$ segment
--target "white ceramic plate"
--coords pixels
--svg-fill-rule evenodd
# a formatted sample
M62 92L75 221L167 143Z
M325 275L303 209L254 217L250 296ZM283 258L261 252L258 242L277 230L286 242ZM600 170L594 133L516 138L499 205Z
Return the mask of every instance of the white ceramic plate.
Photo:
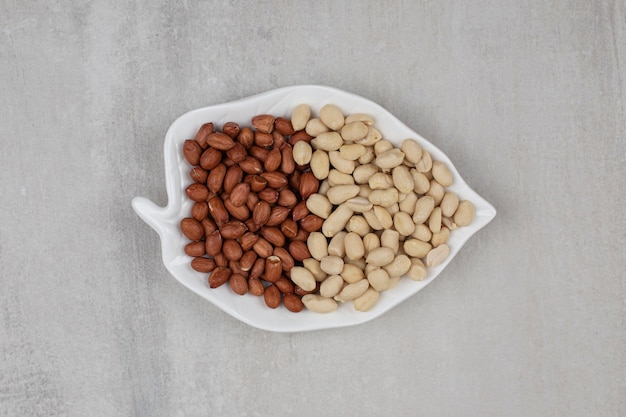
M452 163L444 153L401 122L385 109L370 100L330 87L310 85L303 85L277 89L233 102L196 109L181 116L170 127L165 137L164 154L168 205L164 208L157 206L146 198L136 196L132 201L132 206L141 218L157 232L161 240L163 261L167 269L180 283L234 317L252 326L266 330L280 332L291 332L343 327L367 322L379 316L414 295L435 279L457 254L468 239L492 220L496 214L495 208L474 191L465 183ZM476 207L476 218L470 226L454 230L449 238L450 254L444 263L428 270L428 277L419 283L404 277L395 288L382 293L376 306L368 312L359 312L354 310L351 303L342 304L337 311L327 314L318 314L305 310L296 314L289 312L282 306L276 309L266 308L262 297L236 295L227 284L215 289L210 289L207 284L207 274L194 271L190 266L191 258L184 253L184 246L188 242L179 229L180 220L189 215L192 204L183 191L192 182L187 175L191 167L183 157L181 149L184 140L192 138L203 123L214 122L218 127L229 120L248 126L253 115L266 113L278 116L288 116L293 108L300 103L308 103L315 115L324 104L334 103L346 114L361 112L374 115L375 125L386 139L397 145L405 138L414 138L432 155L433 159L445 162L454 174L455 182L448 190L454 191L462 199L470 200Z

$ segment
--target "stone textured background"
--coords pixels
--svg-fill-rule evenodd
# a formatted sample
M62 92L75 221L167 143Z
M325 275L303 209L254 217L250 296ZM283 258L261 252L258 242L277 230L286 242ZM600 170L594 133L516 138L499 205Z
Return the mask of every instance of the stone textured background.
M622 416L626 414L626 200L626 7L623 1L407 1L385 2L191 1L103 1L81 2L0 0L0 416L332 416L336 415L519 416ZM449 155L468 183L497 208L499 217L474 237L434 284L379 319L357 327L299 334L272 334L243 325L179 285L162 267L158 237L131 209L130 200L139 194L166 205L162 152L166 128L183 112L292 84L325 84L353 92L378 102Z

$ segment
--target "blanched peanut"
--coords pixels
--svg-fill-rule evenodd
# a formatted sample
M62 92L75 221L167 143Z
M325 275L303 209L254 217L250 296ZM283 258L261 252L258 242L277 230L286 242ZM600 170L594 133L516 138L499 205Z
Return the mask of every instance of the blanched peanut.
M341 157L339 151L330 151L329 154L329 159L332 166L339 171L346 174L352 174L356 166L356 165L354 160L347 160Z
M352 264L344 263L344 267L340 275L346 283L353 283L359 281L365 277L364 268Z
M356 266L357 267L363 271L367 265L364 258L363 257L359 259L353 260L349 259L346 255L346 257L344 257L344 271L345 269L345 265L348 264L352 266Z
M358 144L346 144L341 147L339 151L340 155L343 159L355 161L359 159L363 155L366 153L366 147L362 145Z
M412 219L407 213L400 211L394 215L393 220L393 225L398 232L402 236L410 236L415 230L415 224Z
M379 292L372 288L368 288L361 296L353 300L353 303L355 310L363 312L368 311L376 304L379 298Z
M366 137L369 131L368 126L363 123L359 121L346 124L341 128L341 135L344 140L352 142L360 140Z
M378 142L374 145L374 147L375 155L378 156L384 153L385 152L390 150L394 148L393 144L387 140L382 140Z
M441 228L441 208L439 207L435 207L431 213L429 217L428 223L429 227L433 234L438 233L440 232Z
M331 186L344 185L354 185L355 183L353 176L348 174L343 173L335 169L331 169L328 175L328 181Z
M325 272L321 270L319 261L313 258L310 258L303 260L303 266L311 272L317 282L321 282L325 280L328 276Z
M390 206L398 202L398 190L394 188L390 188L385 190L373 190L368 196L369 201L373 204L381 206L386 207Z
M415 164L421 159L422 153L422 149L420 145L416 141L412 139L407 139L402 142L401 146L401 150L405 153L405 159L412 163Z
M425 242L429 242L431 240L432 234L432 233L429 227L425 224L417 224L414 232L411 236L414 238L418 239Z
M411 262L408 256L402 254L396 256L392 262L382 268L388 273L390 277L404 276L403 275L408 272L411 266Z
M411 193L414 188L414 182L409 170L406 166L400 166L393 168L392 173L393 185L397 188L400 193Z
M406 275L413 280L417 281L421 281L426 277L427 273L426 269L423 263L420 259L416 258L411 258L411 266L409 270Z
M374 124L374 120L372 116L368 114L362 113L354 113L349 115L348 115L345 120L346 125L347 124L355 122L361 122L365 124L366 126L370 126Z
M375 160L375 165L382 169L391 169L397 166L401 165L404 159L404 154L400 149L394 148L383 153L377 156Z
M372 175L371 175L368 181L368 184L371 190L386 190L393 187L393 180L391 176L384 173L378 172Z
M374 211L373 206L372 209L368 211L363 212L362 214L372 229L377 230L382 230L383 228Z
M339 149L343 144L343 140L339 134L335 132L325 132L321 133L312 139L311 143L313 147L319 150L329 151L335 151Z
M372 164L364 164L356 167L352 175L356 184L368 184L369 180L371 176L378 172L378 168Z
M361 216L356 215L351 218L346 226L346 230L349 232L353 232L362 237L371 232L371 229L365 218Z
M302 297L302 301L305 306L310 310L314 312L321 313L328 313L337 310L337 305L336 301L332 298L327 298L320 295L312 294L307 294Z
M342 271L344 267L344 262L342 258L337 256L329 256L331 255L325 257L320 260L320 268L325 272L330 275L339 275Z
M430 171L432 167L432 158L429 152L424 149L422 151L422 156L418 162L416 163L416 167L417 171L424 173Z
M320 285L320 295L324 297L333 297L339 293L343 287L344 281L342 277L338 275L331 275L326 278Z
M425 222L429 217L435 206L434 199L430 196L424 196L419 198L416 204L415 211L413 215L413 220L415 224L420 224Z
M415 213L415 208L418 198L417 194L411 191L412 192L408 193L404 199L400 201L399 205L399 209L404 212L411 216Z
M296 106L292 112L291 119L292 126L295 131L298 131L304 129L311 116L311 111L310 107L306 104L301 104Z
M372 287L373 288L378 291L383 291L387 289L389 284L389 274L385 270L380 268L376 268L367 274L367 279Z
M365 252L362 239L360 235L354 232L349 232L345 237L344 241L345 249L345 253L348 258L352 260L357 260L364 256Z
M329 189L326 196L331 204L338 205L343 203L352 198L357 196L361 188L357 185L337 185L339 186L334 186Z
M390 278L387 290L391 290L392 289L397 285L401 278L401 277L397 276L399 277L390 277Z
M420 172L415 169L411 169L410 172L414 182L414 192L418 194L425 194L429 190L430 186L430 181L427 176Z
M409 239L404 242L403 248L406 254L410 256L418 258L422 258L426 256L432 248L432 244L416 239Z
M331 186L330 185L328 179L326 179L321 182L318 190L318 194L325 196L326 196L327 191L329 190Z
M368 164L372 162L375 158L374 148L371 146L366 146L365 149L366 149L364 154L360 157L359 156L358 162L361 164Z
M331 129L336 131L341 129L344 125L345 121L345 117L341 111L336 105L330 104L326 104L320 109L319 114L321 121L327 126Z
M330 130L321 120L320 118L311 118L307 123L305 129L306 133L311 136L315 137L322 133L327 132Z
M363 237L363 243L365 250L365 254L366 256L373 250L381 246L381 243L379 238L376 234L372 233L370 233Z
M340 231L332 237L328 245L328 249L329 255L336 256L342 258L345 256L345 247L344 242L347 232L343 231Z
M452 185L454 179L452 174L448 167L444 163L440 161L434 161L432 165L432 174L434 179L440 184L445 187Z
M380 237L380 244L381 246L389 248L393 250L394 254L397 254L400 246L399 241L400 243L400 234L396 230L388 229L384 230Z
M397 203L394 204L386 208L389 213L392 217L397 213L400 211L399 208L399 204Z
M364 184L362 184L361 186L360 184L360 189L359 196L362 197L368 198L372 190L370 189L368 185Z
M376 217L378 221L382 227L382 229L387 229L393 227L393 219L388 210L380 206L373 206L373 210Z
M295 143L293 147L293 158L295 162L299 165L305 165L310 163L312 155L312 149L309 143L305 141L300 141Z
M439 205L443 198L445 193L443 186L433 179L430 183L430 187L426 194L432 197L433 197L435 205Z
M361 144L365 146L372 146L382 139L382 134L375 128L371 126L368 126L368 133L365 138L364 138L360 140L356 141L356 143Z
M344 229L345 226L354 213L346 204L341 204L331 213L323 224L322 229L322 233L327 237L333 237L337 233Z
M354 283L345 285L338 295L335 296L335 300L342 302L350 301L355 299L361 296L369 287L369 282L367 279L363 279Z
M331 212L333 207L327 197L320 194L312 194L306 201L306 205L309 211L314 214L324 219L328 218Z
M307 269L303 267L293 266L290 272L290 277L293 282L305 291L311 291L315 289L316 285L316 281L312 273Z
M475 215L475 209L473 205L470 201L465 200L460 202L458 207L455 213L453 218L456 225L460 227L469 225L472 221Z
M437 233L433 233L431 241L431 244L435 247L447 242L448 238L449 240L450 230L446 227L441 227L441 231Z
M312 232L307 239L307 246L310 253L313 258L319 261L321 261L324 257L328 256L328 245L326 237L322 233L318 232Z
M312 153L310 164L311 171L315 177L319 180L323 180L328 177L330 168L330 164L328 155L325 151L317 150Z
M366 262L371 265L376 266L382 267L392 262L394 258L394 252L389 248L384 247L380 247L369 251L366 257Z
M459 199L456 193L452 192L446 192L440 204L442 212L442 216L448 217L452 217L457 209L459 204Z
M356 213L362 213L371 210L373 206L366 197L355 197L346 201L347 206Z
M426 262L428 266L433 267L438 265L442 263L446 259L449 254L449 248L447 244L442 244L437 247L429 251L426 257Z
M442 225L446 227L450 230L454 230L458 228L458 227L450 217L447 217L443 216L442 219Z

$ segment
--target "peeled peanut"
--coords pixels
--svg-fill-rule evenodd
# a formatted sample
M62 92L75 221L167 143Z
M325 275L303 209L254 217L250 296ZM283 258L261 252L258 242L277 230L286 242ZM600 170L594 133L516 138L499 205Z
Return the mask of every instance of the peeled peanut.
M365 124L366 126L370 126L374 124L374 120L372 116L368 114L362 113L352 113L345 118L345 124L349 124L355 122L361 122Z
M415 168L416 168L418 172L424 173L430 171L432 167L432 158L429 152L424 149L422 151L422 156L418 162L416 164Z
M382 229L388 229L392 227L394 223L391 215L387 209L383 207L379 206L374 206L373 209L375 215L378 221L382 227Z
M368 197L372 190L370 189L368 185L364 184L362 184L361 186L360 184L360 189L359 196L362 197Z
M431 241L431 244L435 247L447 242L448 238L449 240L450 230L446 227L441 227L441 231L437 233L433 233Z
M389 284L389 274L385 270L380 268L376 268L367 274L367 279L372 287L373 288L378 291L383 291L387 289Z
M429 242L431 240L432 234L432 233L429 227L425 224L418 224L415 226L415 230L414 232L411 236L414 238L418 239L425 242Z
M434 179L440 184L445 187L452 185L454 178L452 173L449 169L443 162L439 161L434 161L432 165L432 174Z
M367 136L369 130L367 125L360 121L355 121L357 122L348 123L344 125L341 129L341 135L344 140L352 142L360 140Z
M441 201L440 205L442 212L442 216L448 217L452 217L457 209L459 204L459 199L457 195L453 192L446 192L443 197Z
M329 243L328 248L329 255L336 256L343 258L345 255L345 238L348 232L342 231L333 236Z
M398 202L398 190L394 188L390 188L385 190L373 190L368 196L369 201L373 204L385 207L388 207Z
M445 193L445 190L442 185L437 182L437 181L433 179L430 183L430 187L426 194L434 198L435 205L439 205L443 198Z
M340 275L346 283L353 283L365 278L364 269L359 266L352 264L344 263L344 267Z
M361 296L353 300L353 303L355 310L363 312L368 311L376 304L379 298L379 292L372 288L368 288Z
M325 272L321 270L319 261L313 258L309 258L302 261L305 268L311 272L317 282L321 282L325 280L328 276Z
M400 211L398 202L388 207L386 207L386 209L392 217L397 213Z
M458 207L454 215L453 219L455 224L460 227L469 225L472 221L475 215L475 209L473 205L470 201L465 200L460 202Z
M307 239L307 246L312 257L320 262L324 257L328 256L328 245L326 237L322 233L318 232L312 232Z
M360 235L353 232L349 232L345 237L344 241L345 249L345 253L348 258L352 260L357 260L364 256L365 252L362 239Z
M382 140L378 142L374 145L374 147L375 155L378 156L389 150L394 149L394 146L390 141L386 140Z
M379 247L372 250L367 254L366 258L366 262L372 265L381 267L386 265L390 263L394 260L394 252L389 248L383 247Z
M372 146L382 139L382 134L375 128L369 125L368 129L368 133L365 138L362 139L357 141L356 143L361 144L365 146Z
M380 246L387 247L393 250L394 254L397 254L400 246L400 235L397 230L388 229L384 230L380 237Z
M438 233L440 232L441 228L441 208L439 207L435 207L431 213L428 220L428 225L433 234Z
M343 173L335 169L331 169L328 175L328 181L331 186L344 185L354 185L355 183L353 176L348 174Z
M412 218L415 224L420 224L425 222L429 217L435 206L434 199L430 196L424 196L419 198L416 204L415 210Z
M309 211L314 214L326 220L332 211L333 206L330 202L327 197L320 194L311 194L306 201L306 205Z
M378 167L372 164L368 164L361 165L356 167L352 175L356 184L368 184L370 177L378 172Z
M423 263L420 259L416 258L411 258L411 266L409 270L406 275L413 280L420 281L426 277L427 273L426 269Z
M374 211L373 206L372 209L364 212L362 214L372 229L377 230L382 230L383 228Z
M299 141L294 144L292 152L294 161L299 165L305 165L310 163L312 155L312 149L309 143L305 141Z
M351 218L346 226L346 230L349 232L353 232L361 237L366 235L366 234L371 232L371 229L365 218L361 216L356 215Z
M313 291L316 286L316 281L312 273L307 269L303 267L295 266L290 270L290 277L293 282L305 291Z
M402 142L401 146L401 150L405 153L405 157L410 163L416 164L421 159L422 155L422 149L420 145L416 141L412 139L407 139Z
M366 197L355 197L346 201L347 206L356 213L362 213L371 210L373 206Z
M410 215L411 216L414 214L415 210L415 206L417 202L418 198L417 194L416 194L412 191L408 193L404 199L399 202L399 209L404 212Z
M330 104L326 104L320 109L319 114L321 121L327 126L331 129L336 131L341 129L344 125L345 121L345 117L341 111L336 105Z
M304 129L311 116L311 111L310 107L306 104L301 104L296 106L292 112L291 117L291 121L293 129L297 131Z
M344 229L345 226L354 213L345 203L338 206L329 216L323 224L322 229L323 234L327 237L333 237L337 233Z
M311 143L315 149L327 151L329 152L338 150L343 144L343 140L340 135L336 132L325 132L321 133L312 139Z
M332 205L338 205L343 203L352 198L357 196L361 188L357 185L340 185L338 186L332 186L327 192L326 196Z
M336 301L332 298L327 298L320 295L312 294L307 294L302 297L302 301L305 306L310 310L314 312L321 313L328 313L337 310L337 305Z
M411 169L410 172L414 182L414 192L418 194L425 194L429 190L430 186L430 181L426 175L420 172L415 169Z
M379 238L376 234L372 233L370 233L363 237L363 243L365 251L365 255L367 255L373 250L380 247L381 246L381 242Z
M338 275L331 275L326 278L320 285L320 295L324 297L333 297L339 293L343 287L344 281L342 277Z
M353 260L349 259L346 255L346 257L344 257L344 270L345 272L345 266L348 265L358 267L362 272L366 266L365 260L363 257L355 260ZM343 274L344 272L342 272L342 276Z
M320 118L311 118L307 123L305 129L306 133L311 136L315 137L321 134L321 133L328 132L330 129L322 122Z
M404 153L400 149L394 148L383 153L377 156L375 160L375 164L380 168L385 169L391 169L397 166L401 165L404 159Z
M323 257L320 261L320 268L325 272L330 275L339 275L342 271L344 266L344 262L342 258L337 256L329 256L331 255Z
M442 263L446 259L449 254L450 250L447 244L442 244L437 247L429 251L426 257L426 262L428 266L433 267L438 265Z
M319 180L323 180L328 177L330 168L330 164L328 155L325 151L319 150L315 150L312 154L310 162L310 167L311 171L315 177Z
M319 188L317 193L325 197L327 192L331 187L327 178L320 183Z
M374 150L372 146L366 146L365 149L366 149L364 154L360 157L359 156L358 162L361 164L368 164L372 162L375 158L375 155Z
M368 184L371 190L386 190L394 186L393 180L391 176L384 173L378 172L372 175L371 175L368 181Z
M392 173L393 185L397 188L400 193L411 193L414 188L414 182L409 170L406 166L401 165L393 168Z
M346 174L352 174L355 169L356 165L354 160L349 160L342 158L340 153L337 151L329 151L329 159L332 166L339 171Z
M390 277L389 284L387 290L391 290L392 289L397 285L401 278L402 277L396 276L398 277Z
M395 214L393 218L393 225L398 232L402 236L410 236L415 230L415 224L412 219L410 215L404 212L400 211Z
M383 269L388 273L390 277L402 276L408 272L411 266L411 262L408 256L400 254L395 257L392 262L384 266Z
M432 244L416 239L407 239L403 245L404 251L407 255L418 258L422 258L426 256L432 248Z
M369 282L366 278L351 284L346 284L340 292L340 293L334 297L337 301L344 302L353 300L361 296L369 287Z

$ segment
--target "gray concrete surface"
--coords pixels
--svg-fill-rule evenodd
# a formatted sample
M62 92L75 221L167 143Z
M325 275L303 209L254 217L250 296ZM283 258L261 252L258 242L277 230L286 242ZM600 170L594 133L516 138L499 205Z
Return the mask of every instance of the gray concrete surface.
M336 2L154 1L34 2L0 0L0 416L186 416L626 416L626 311L625 256L626 8L623 1ZM130 198L141 194L165 205L162 141L169 123L189 109L232 100L281 86L309 83L335 86L375 100L448 153L469 184L498 208L498 218L471 240L440 278L412 299L372 323L345 329L286 335L263 332L240 323L177 284L161 264L158 236L131 210Z

